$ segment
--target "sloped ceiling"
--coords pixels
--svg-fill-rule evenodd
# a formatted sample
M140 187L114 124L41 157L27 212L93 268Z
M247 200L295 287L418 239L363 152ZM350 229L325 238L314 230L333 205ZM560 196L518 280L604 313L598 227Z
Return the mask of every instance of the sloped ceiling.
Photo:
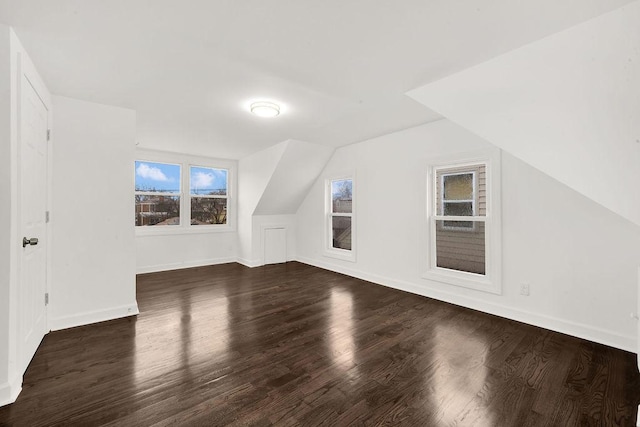
M410 96L425 105L631 221L640 225L640 73L640 0L629 5L533 43L461 72L409 92ZM553 206L548 206L548 213L553 216Z
M291 140L286 142L286 147L254 211L254 215L295 214L311 186L315 181L330 158L333 152L332 148L317 144L313 144L301 141Z
M283 154L287 148L289 141L285 141L245 157L239 161L238 182L238 198L239 218L249 221L252 216L281 160Z
M0 22L13 26L53 94L135 109L138 117L138 142L143 147L238 159L291 138L336 147L441 118L438 114L404 95L408 89L433 81L624 5L630 0L484 0L480 2L441 0L371 1L209 0L0 0ZM280 101L284 112L274 120L263 120L247 113L248 102L259 97Z

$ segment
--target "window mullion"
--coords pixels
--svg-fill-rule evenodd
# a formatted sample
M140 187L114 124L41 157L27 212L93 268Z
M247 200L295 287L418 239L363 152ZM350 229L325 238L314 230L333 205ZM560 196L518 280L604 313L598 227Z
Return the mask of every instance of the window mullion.
M485 216L454 216L436 215L432 215L433 218L438 221L464 221L487 222L489 217Z
M214 199L212 198L227 199L228 197L229 196L215 195L206 195L190 194L190 197L193 198L207 198Z
M135 191L135 195L154 196L178 197L182 195L182 193L180 192L170 192L172 193L167 192L163 192L143 191Z

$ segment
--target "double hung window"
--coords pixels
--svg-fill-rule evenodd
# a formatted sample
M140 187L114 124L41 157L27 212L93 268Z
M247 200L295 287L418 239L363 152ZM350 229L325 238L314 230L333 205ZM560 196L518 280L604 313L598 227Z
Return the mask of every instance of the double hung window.
M166 226L174 232L193 230L224 230L229 228L231 207L229 189L231 169L192 164L186 156L176 155L176 159L181 161L175 163L139 160L135 161L135 224L138 230L153 228L157 230ZM170 157L168 154L161 157Z
M327 180L327 246L326 255L334 257L349 260L354 260L354 252L355 248L354 235L355 224L354 223L354 184L352 176L338 179Z
M501 259L500 214L500 154L492 152L476 158L456 161L453 159L431 166L429 176L429 202L428 211L430 244L429 267L425 277L443 282L496 293L501 293L500 280Z
M190 166L190 225L202 225L223 224L227 224L227 193L228 171L224 169L211 168L195 166Z
M436 237L436 266L453 270L484 275L486 270L485 237L484 222L486 218L486 164L475 164L455 167L435 167L436 191L436 210L438 214L434 216ZM477 209L481 205L483 209Z
M180 225L181 211L181 166L177 164L135 161L135 226Z

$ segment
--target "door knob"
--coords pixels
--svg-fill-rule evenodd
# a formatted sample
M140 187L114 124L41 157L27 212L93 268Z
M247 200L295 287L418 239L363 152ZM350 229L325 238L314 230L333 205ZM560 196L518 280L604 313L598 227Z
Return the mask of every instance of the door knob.
M25 237L23 237L22 245L24 249L27 245L37 245L38 243L38 238L32 238L28 239Z

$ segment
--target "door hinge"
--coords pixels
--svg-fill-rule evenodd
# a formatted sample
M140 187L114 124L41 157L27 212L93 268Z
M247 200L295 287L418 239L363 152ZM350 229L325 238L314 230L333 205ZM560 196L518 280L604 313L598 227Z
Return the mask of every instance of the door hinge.
M50 141L51 131L50 129L47 129L47 141Z
M50 211L46 211L45 214L45 219L46 223L49 223L50 219Z
M47 293L45 293L45 305L48 305L49 303L49 294Z

